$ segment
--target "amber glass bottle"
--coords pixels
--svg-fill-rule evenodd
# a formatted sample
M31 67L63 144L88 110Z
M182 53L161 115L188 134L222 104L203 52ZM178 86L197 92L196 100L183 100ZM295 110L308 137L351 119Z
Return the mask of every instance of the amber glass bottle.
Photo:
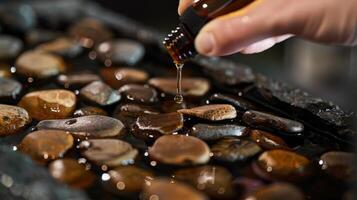
M255 0L195 0L192 6L187 9L182 15L180 19L180 23L178 27L171 32L164 40L164 44L175 63L183 63L187 60L195 55L196 53L194 46L194 40L196 36L202 27L208 22L213 19L217 17L242 8L250 3Z

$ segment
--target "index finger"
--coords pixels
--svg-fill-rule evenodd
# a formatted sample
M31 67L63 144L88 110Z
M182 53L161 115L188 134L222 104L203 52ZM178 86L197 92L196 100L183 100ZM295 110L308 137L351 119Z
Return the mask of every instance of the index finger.
M178 10L179 15L181 15L193 2L193 0L180 0Z

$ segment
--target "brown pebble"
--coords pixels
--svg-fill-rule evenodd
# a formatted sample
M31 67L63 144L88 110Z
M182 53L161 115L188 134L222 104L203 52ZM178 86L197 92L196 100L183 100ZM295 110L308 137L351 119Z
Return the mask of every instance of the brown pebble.
M158 102L158 96L156 90L147 86L134 84L129 84L122 86L119 90L119 92L126 101L139 103L144 104L153 104L157 102Z
M77 160L65 158L66 159L62 159L56 160L50 163L49 167L49 171L52 176L57 180L62 183L66 184L74 188L81 189L90 188L88 187L92 186L95 180L95 176L91 171L87 170L85 165L84 164L80 164Z
M124 104L118 105L114 112L114 117L118 119L124 123L126 125L124 126L130 127L134 124L139 116L142 116L148 114L158 114L158 109L157 111L154 107L146 105L135 104L127 103L128 104Z
M278 136L275 135L268 132L263 131L259 130L253 130L251 133L250 138L260 146L265 149L269 150L276 149L284 149L288 150L290 149L283 139Z
M298 181L307 177L311 172L310 166L311 167L309 159L303 156L296 153L284 150L276 149L278 150L272 150L266 151L260 155L257 161L253 164L253 168L256 174L265 179L272 180L279 180Z
M167 179L158 179L153 181L148 184L145 185L144 190L141 195L143 200L206 200L208 199L205 195L200 192L195 190L189 186L186 185L177 181L173 182Z
M71 116L75 110L76 102L76 96L73 92L66 90L56 89L51 90L45 90L32 92L25 95L20 101L18 105L26 109L29 113L32 118L38 120L59 119L63 119Z
M256 155L260 152L261 152L261 148L255 143L251 141L238 139L239 138L225 138L227 139L222 139L220 140L216 143L212 145L211 151L213 154L213 158L214 158L221 161L230 162L244 161Z
M286 183L275 183L268 186L262 187L252 194L246 197L245 200L295 200L305 200L304 195L299 188L298 188L293 185Z
M121 98L119 92L114 90L109 86L103 82L99 81L96 81L89 84L80 90L80 95L86 100L91 103L96 104L102 106L108 106L117 103Z
M26 110L20 107L1 104L0 105L0 136L6 136L18 133L20 131L27 125L31 122L31 118Z
M183 128L183 118L182 114L175 112L171 113L163 114L148 114L140 116L137 118L136 122L133 127L134 135L139 138L141 138L145 140L152 140L157 138L161 136L162 135L168 135L176 132Z
M74 140L70 133L64 131L54 130L40 130L28 134L24 138L19 145L19 150L24 153L28 155L35 161L40 164L43 164L49 161L57 159L62 157L68 150L72 148Z
M78 55L82 52L82 48L81 45L74 40L70 38L65 37L61 37L59 38L54 40L40 45L35 49L44 52L55 54L61 56L70 57L70 58L74 57Z
M201 140L197 138L191 136L179 135L166 135L162 136L156 140L152 147L149 148L149 154L150 158L161 163L175 165L183 165L200 164L204 164L208 162L210 158L210 150L207 144Z
M24 76L29 77L37 78L39 79L48 78L59 74L65 72L66 68L66 67L65 63L61 57L47 53L36 51L29 51L20 55L17 59L15 64L16 68L16 73L18 73Z
M139 193L141 192L145 184L147 184L151 182L154 178L154 174L150 171L133 166L121 166L109 171L108 173L110 176L109 182L108 180L105 185L108 190L116 194L126 196Z
M107 68L109 67L101 69L100 73L106 83L115 89L118 89L124 85L129 84L142 84L146 82L149 76L146 72L138 69L130 68Z
M355 165L354 164L357 160L357 158L355 154L347 152L334 151L330 151L322 155L320 158L319 164L322 170L333 177L340 180L349 181L353 181L357 180L357 169Z
M210 84L208 80L201 78L183 78L181 88L182 86L182 95L184 96L188 96L199 97L203 96L208 92L210 88ZM165 93L171 95L176 95L177 89L177 83L176 78L151 78L148 83L152 86Z
M99 115L106 116L109 114L106 111L100 108L91 106L87 106L82 108L81 108L75 111L74 113L74 117L78 117L94 115Z
M59 75L57 78L57 81L65 88L80 88L95 81L100 81L101 79L98 75L94 74L93 73L84 71L85 72L80 72L68 74Z
M126 165L133 164L138 154L138 150L134 149L129 143L119 140L115 139L92 139L90 140L82 141L79 146L81 150L82 155L99 166L105 165L109 167L114 167L122 165Z
M176 112L181 109L186 109L187 107L186 103L183 100L183 102L179 104L174 101L172 100L174 99L167 99L169 100L165 100L162 102L160 107L161 107L162 112L167 113Z
M207 194L211 197L215 199L230 199L234 197L235 193L232 182L232 176L228 170L222 167L218 166L201 166L192 168L182 169L175 172L173 177L178 180L183 181L191 185L197 189L197 190L201 190Z
M228 119L232 119L236 118L237 114L237 113L234 107L228 104L213 104L211 105L206 105L198 107L196 107L188 109L182 109L177 112L179 112L185 115L195 117L212 121L219 121Z

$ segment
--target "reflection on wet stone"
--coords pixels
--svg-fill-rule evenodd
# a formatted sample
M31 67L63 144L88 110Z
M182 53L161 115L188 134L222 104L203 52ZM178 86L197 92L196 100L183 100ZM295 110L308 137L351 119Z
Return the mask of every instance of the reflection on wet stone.
M175 165L181 165L204 164L208 162L210 158L210 150L207 144L201 140L197 138L189 136L179 135L166 135L162 136L156 140L152 147L149 148L149 154L150 158L154 160L164 164Z
M319 164L322 170L331 176L337 179L342 180L353 181L357 180L357 174L356 176L357 169L355 165L354 165L357 160L356 155L352 153L346 152L335 151L331 151L322 155L320 158Z
M0 104L0 136L6 136L10 135L15 134L22 130L25 126L31 122L31 119L29 115L26 110L20 107L12 106L8 105Z
M169 100L165 100L161 102L161 111L165 113L176 112L181 109L186 109L187 107L186 102L184 101L180 104L177 103L171 99L167 99Z
M261 152L261 148L255 143L247 140L244 140L236 138L228 138L220 140L212 146L211 150L213 154L213 158L221 161L230 162L244 161L256 155L260 152Z
M119 92L123 98L124 98L128 101L145 104L152 104L158 102L158 96L156 90L147 86L141 85L132 84L128 84L123 86L119 89Z
M17 99L17 98L20 94L22 90L22 85L17 81L13 79L5 78L1 78L0 76L0 102L10 102Z
M40 164L43 164L49 161L57 159L62 157L68 150L72 148L74 140L70 133L65 131L53 130L42 130L33 132L25 136L25 137L19 145L19 150L24 153L28 155L35 161Z
M48 129L69 131L74 137L82 139L89 138L99 138L116 137L120 137L124 136L126 132L123 124L118 120L110 117L95 115L87 116L69 119L59 120L45 120L38 123L37 128L40 129Z
M248 110L254 110L258 107L255 104L237 95L235 96L227 94L223 94L217 93L210 96L208 100L213 103L223 103L230 104L236 108L238 110L236 111L244 112Z
M52 176L57 180L68 185L69 185L74 188L83 189L90 187L94 183L95 179L95 176L91 171L87 170L84 164L80 164L77 160L71 159L65 158L67 159L59 159L54 161L49 164L49 171Z
M190 135L194 136L206 141L210 141L224 138L225 137L239 137L246 136L250 131L249 129L243 126L233 125L217 125L201 124L197 124L193 126L191 130Z
M129 143L119 140L115 139L92 139L83 141L78 145L81 150L82 155L99 166L105 165L109 167L114 167L122 165L126 165L133 164L138 154L138 150L134 149Z
M102 109L97 107L87 106L82 108L81 108L75 111L74 113L74 117L80 117L94 115L101 115L106 116L109 114L104 110Z
M113 68L115 67L109 68L107 67L100 70L100 73L106 83L112 87L116 89L118 89L122 86L128 84L142 84L146 82L149 76L147 72L138 69L132 68Z
M290 149L283 139L278 136L275 135L268 132L263 131L259 130L253 130L251 133L250 138L260 146L265 149L269 150L274 149Z
M102 106L108 106L117 103L121 98L120 94L116 91L106 84L100 81L96 81L89 84L80 90L80 95L86 100L94 104L96 104Z
M272 129L280 131L287 133L300 133L304 130L304 126L302 123L288 119L280 117L266 113L255 111L248 111L244 113L243 117L243 121L247 124L255 128L270 129Z
M219 121L228 119L232 119L236 118L237 114L237 113L234 107L228 104L212 104L210 105L206 105L198 107L196 107L188 109L182 109L177 112L179 112L185 115L199 118L212 121Z

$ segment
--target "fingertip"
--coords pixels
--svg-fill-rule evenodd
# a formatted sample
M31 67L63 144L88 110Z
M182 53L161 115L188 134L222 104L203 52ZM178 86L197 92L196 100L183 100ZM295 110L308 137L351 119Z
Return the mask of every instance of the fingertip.
M210 32L203 31L196 37L195 42L195 47L198 53L204 55L210 56L211 55L213 50L214 50L215 44L216 42L213 34Z

